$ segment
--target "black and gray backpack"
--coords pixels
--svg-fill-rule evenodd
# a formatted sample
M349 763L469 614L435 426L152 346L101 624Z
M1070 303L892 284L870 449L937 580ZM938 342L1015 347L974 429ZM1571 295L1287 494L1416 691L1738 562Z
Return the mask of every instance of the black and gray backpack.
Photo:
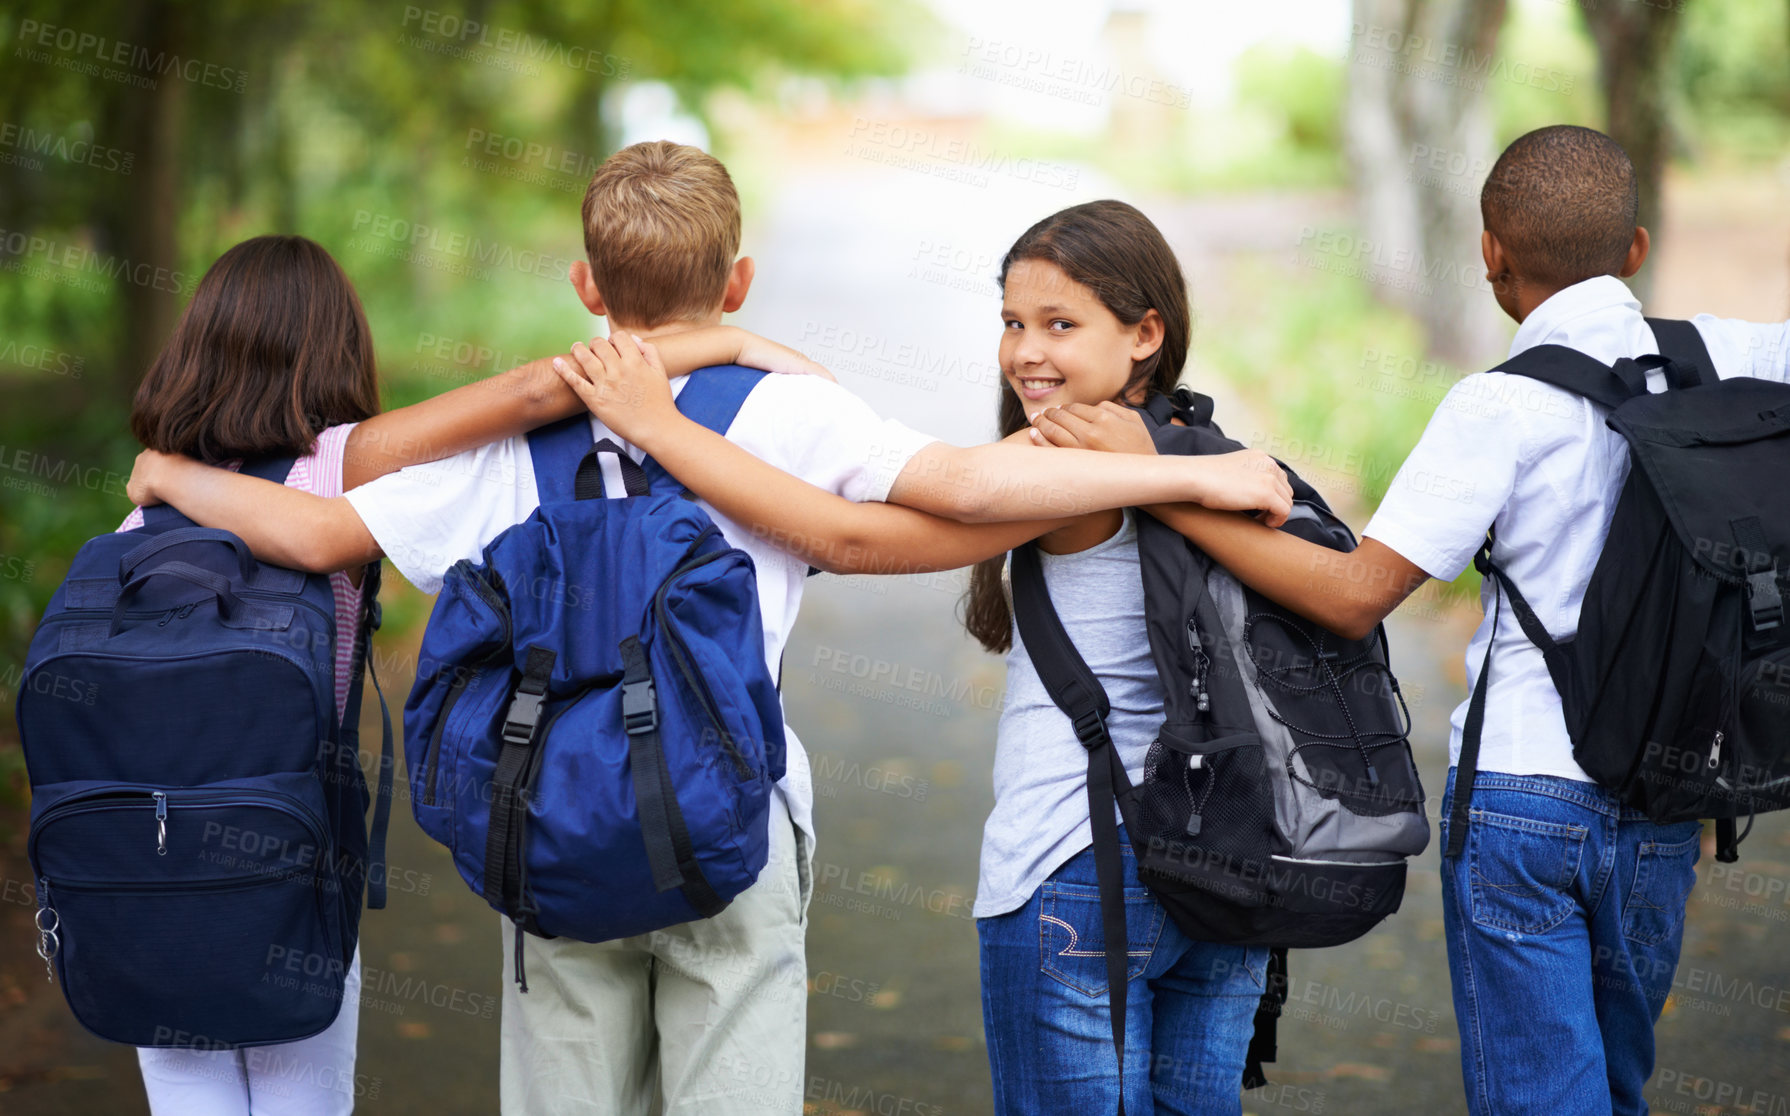
M1137 527L1148 639L1163 689L1165 717L1138 786L1132 786L1105 727L1108 696L1076 649L1049 600L1035 543L1012 552L1011 579L1017 628L1041 680L1087 750L1089 803L1101 902L1114 1040L1122 1068L1126 979L1125 930L1115 798L1135 854L1139 876L1187 935L1201 941L1275 947L1243 1086L1263 1085L1260 1062L1273 1060L1273 1022L1285 997L1285 949L1338 945L1356 939L1398 909L1404 892L1407 859L1422 852L1430 837L1423 790L1408 744L1409 716L1389 664L1383 626L1363 640L1345 640L1252 591L1169 526L1139 511ZM1173 396L1155 395L1143 411L1159 453L1216 454L1243 448L1212 424L1212 400L1181 387ZM1290 472L1295 508L1283 530L1327 548L1349 552L1357 540L1315 490Z
M1601 553L1587 586L1576 635L1554 640L1508 575L1491 560L1489 538L1475 565L1494 581L1494 600L1506 594L1526 637L1540 648L1559 693L1576 760L1587 774L1659 823L1716 818L1718 859L1731 862L1738 856L1737 817L1790 807L1790 625L1785 624L1784 603L1790 560L1790 385L1747 377L1720 380L1694 324L1647 318L1662 353L1607 365L1571 348L1548 344L1531 348L1496 369L1556 386L1611 409L1606 423L1626 440L1631 464ZM1464 722L1446 855L1458 855L1464 844L1490 664L1490 644ZM1668 390L1649 394L1645 374L1658 368Z

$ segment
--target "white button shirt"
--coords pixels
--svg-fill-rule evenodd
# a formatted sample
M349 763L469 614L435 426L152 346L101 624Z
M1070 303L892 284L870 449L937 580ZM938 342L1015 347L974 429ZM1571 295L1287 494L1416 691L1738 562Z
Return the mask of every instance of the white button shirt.
M1625 440L1604 424L1609 410L1565 391L1519 376L1493 371L1465 376L1445 397L1363 533L1381 542L1439 580L1453 580L1469 565L1490 528L1496 528L1492 558L1506 571L1556 640L1575 634L1584 592L1600 554L1629 464ZM1478 770L1592 781L1574 760L1559 698L1539 650L1524 635L1505 597L1499 613ZM1656 342L1634 297L1622 281L1605 275L1573 285L1548 298L1524 320L1511 345L1510 357L1542 344L1564 345L1607 363L1657 352ZM1695 320L1718 375L1790 380L1790 323L1758 324L1699 315ZM1493 625L1488 614L1466 648L1466 671L1469 694L1476 682ZM1462 701L1451 716L1450 763L1457 763L1468 702ZM1482 606L1489 609L1494 585L1489 578L1482 588ZM1650 372L1650 388L1663 390L1662 376Z

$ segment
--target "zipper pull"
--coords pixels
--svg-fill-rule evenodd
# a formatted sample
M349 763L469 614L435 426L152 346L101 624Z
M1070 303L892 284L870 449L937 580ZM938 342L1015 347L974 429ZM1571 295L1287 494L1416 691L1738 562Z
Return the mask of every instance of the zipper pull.
M175 619L179 609L170 607L156 624L157 627L166 627L171 621Z
M1189 684L1189 696L1194 699L1196 710L1201 713L1210 712L1210 694L1205 687L1206 675L1210 660L1205 653L1199 636L1195 619L1189 617L1186 623L1186 629L1190 650L1193 656L1193 675Z
M1716 730L1713 738L1710 755L1706 766L1712 770L1718 768L1722 743L1726 735L1720 730Z
M35 925L38 931L37 954L46 962L46 979L53 983L55 978L53 960L59 950L59 915L50 905L48 880L40 878L37 882L37 889L39 906L35 918ZM46 913L49 920L46 926Z
M163 792L151 792L155 802L155 813L157 824L157 847L158 855L167 855L167 795Z

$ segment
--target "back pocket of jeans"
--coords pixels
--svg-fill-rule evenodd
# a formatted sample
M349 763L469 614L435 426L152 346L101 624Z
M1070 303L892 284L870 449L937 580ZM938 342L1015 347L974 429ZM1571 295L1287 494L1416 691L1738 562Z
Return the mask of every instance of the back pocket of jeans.
M1468 856L1473 922L1483 927L1526 934L1542 934L1563 922L1576 905L1571 891L1589 831L1585 826L1540 821L1474 809L1470 813Z
M1630 941L1647 946L1656 945L1678 929L1682 923L1689 894L1696 881L1695 864L1700 853L1701 823L1687 822L1665 828L1661 835L1674 836L1687 831L1689 836L1677 841L1646 841L1639 846L1633 884L1624 906L1624 934Z
M1048 882L1044 885L1039 918L1040 972L1091 998L1104 996L1108 988L1103 925L1098 887ZM1148 965L1164 924L1165 911L1144 887L1124 888L1127 935L1127 980L1140 977Z

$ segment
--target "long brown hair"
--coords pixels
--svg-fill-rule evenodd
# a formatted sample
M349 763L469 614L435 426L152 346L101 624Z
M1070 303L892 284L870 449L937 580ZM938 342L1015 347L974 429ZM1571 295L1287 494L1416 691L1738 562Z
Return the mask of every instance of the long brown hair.
M1089 290L1126 326L1135 326L1154 308L1164 321L1164 340L1155 353L1135 363L1132 374L1115 399L1125 401L1141 386L1147 396L1172 392L1179 382L1190 345L1191 317L1185 279L1176 257L1157 227L1137 208L1117 200L1101 200L1070 207L1037 222L1016 241L1003 258L999 275L1003 286L1011 266L1026 259L1051 263ZM990 652L1005 653L1011 645L1012 612L1001 583L1005 556L998 556L976 564L964 602L964 627ZM998 416L1000 438L1004 438L1028 425L1022 403L1003 376Z
M132 434L147 448L191 456L212 464L231 459L308 453L323 428L364 419L380 411L372 338L359 298L337 262L319 244L300 236L260 236L226 250L204 275L170 338L138 386L130 418Z

